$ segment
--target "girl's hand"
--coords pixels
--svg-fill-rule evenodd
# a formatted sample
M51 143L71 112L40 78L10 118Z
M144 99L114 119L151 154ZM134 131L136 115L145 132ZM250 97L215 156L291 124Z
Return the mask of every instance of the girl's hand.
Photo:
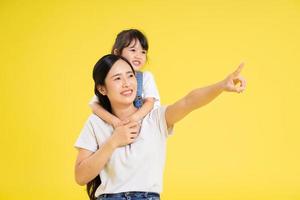
M111 124L114 128L115 129L119 126L123 125L123 123L118 117L114 117L112 120L112 124Z
M133 114L127 119L131 122L137 122L140 120L135 116L137 115Z
M123 124L115 128L111 137L111 139L115 147L120 147L133 143L137 136L140 128L140 125L136 122L132 122L126 121L128 122L122 122L127 124Z
M222 81L223 89L226 91L231 92L235 92L239 93L244 91L246 87L246 80L241 76L240 75L241 70L243 69L244 63L241 63L237 69L225 79Z

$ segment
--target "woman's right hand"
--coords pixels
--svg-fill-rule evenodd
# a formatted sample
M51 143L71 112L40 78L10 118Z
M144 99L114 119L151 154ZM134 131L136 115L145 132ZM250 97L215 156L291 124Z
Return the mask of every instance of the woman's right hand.
M120 147L133 143L136 138L138 135L140 127L139 123L130 121L123 121L123 124L115 128L111 137L111 140L114 146L116 147Z

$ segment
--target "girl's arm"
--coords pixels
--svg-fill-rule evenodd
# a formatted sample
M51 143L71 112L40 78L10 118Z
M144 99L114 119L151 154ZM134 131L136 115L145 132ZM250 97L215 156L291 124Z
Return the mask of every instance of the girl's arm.
M114 115L110 113L106 110L100 105L96 102L94 102L90 104L90 108L91 107L93 113L97 115L99 117L106 122L110 124L115 128L121 124L122 122L119 118Z
M234 73L231 74L224 80L212 85L203 88L199 88L192 91L187 95L183 98L171 105L167 107L165 115L166 120L168 128L172 126L177 122L182 119L188 114L192 111L196 109L209 103L224 91L236 92L240 93L244 90L246 85L246 81L239 75L243 67L243 62Z
M144 102L141 108L137 110L134 114L130 116L129 120L134 121L138 121L145 117L153 108L155 104L157 104L160 98L159 95L154 78L151 72L146 71L144 72L143 73L143 91L145 98L144 97Z
M141 108L136 111L135 113L130 116L129 120L132 121L136 121L136 122L140 120L146 116L152 109L154 105L154 100L155 102L154 98L153 98L150 97L145 99L143 104Z

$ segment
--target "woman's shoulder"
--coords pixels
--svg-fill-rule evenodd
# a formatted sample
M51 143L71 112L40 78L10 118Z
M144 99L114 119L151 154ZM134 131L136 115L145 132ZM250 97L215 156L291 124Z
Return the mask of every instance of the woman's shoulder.
M99 121L100 118L96 115L94 114L90 114L87 119L89 122L95 122Z
M150 111L146 116L149 120L155 120L153 119L158 120L164 118L165 114L165 113L167 106L161 105L159 105L157 106Z
M88 118L87 120L90 124L100 126L104 128L111 126L103 120L101 118L94 114L91 114Z
M148 124L148 126L152 128L160 131L161 134L162 132L164 136L168 136L172 134L173 130L173 128L172 127L168 129L167 122L166 123L165 113L167 109L168 106L158 106L154 109L147 115L146 116L143 121L143 124Z

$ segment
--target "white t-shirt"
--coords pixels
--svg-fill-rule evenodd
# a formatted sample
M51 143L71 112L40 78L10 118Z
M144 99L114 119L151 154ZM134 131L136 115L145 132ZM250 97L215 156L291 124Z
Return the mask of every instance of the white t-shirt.
M154 98L155 100L154 104L154 108L160 106L160 100L159 93L156 86L154 78L151 72L147 71L146 71L144 72L143 73L143 85L142 98L144 99L150 97ZM97 97L95 94L89 103L89 105L93 104L95 102L99 102Z
M168 130L166 125L165 114L166 107L158 107L146 115L142 122L140 133L136 139L132 144L117 148L113 153L103 169L99 172L102 183L97 189L95 195L98 196L105 193L114 193L134 191L140 191L161 193L162 189L164 165L165 164L166 144L167 135L172 134L172 127ZM94 114L92 114L88 119L75 144L75 147L86 149L93 152L97 151L107 140L112 134L113 129L112 126L106 123Z

